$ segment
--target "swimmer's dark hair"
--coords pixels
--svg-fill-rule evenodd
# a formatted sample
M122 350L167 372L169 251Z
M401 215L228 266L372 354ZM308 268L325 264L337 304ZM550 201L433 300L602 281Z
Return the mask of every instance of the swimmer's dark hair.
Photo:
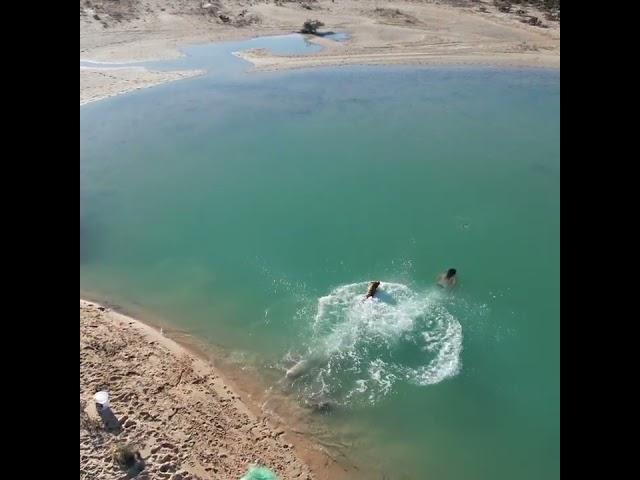
M448 270L446 274L446 278L450 278L454 276L457 272L456 269L452 268Z

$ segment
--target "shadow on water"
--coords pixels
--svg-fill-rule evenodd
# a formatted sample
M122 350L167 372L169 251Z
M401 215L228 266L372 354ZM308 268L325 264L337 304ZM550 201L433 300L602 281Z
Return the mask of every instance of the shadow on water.
M340 32L328 31L326 32L317 32L311 35L318 37L327 38L328 38L337 42L342 42L348 40L349 38L348 34L344 32Z
M318 32L311 34L312 36L323 37L328 37L332 36L336 34L337 33L332 31L329 31L325 32ZM306 32L300 32L298 33L305 34L306 34Z

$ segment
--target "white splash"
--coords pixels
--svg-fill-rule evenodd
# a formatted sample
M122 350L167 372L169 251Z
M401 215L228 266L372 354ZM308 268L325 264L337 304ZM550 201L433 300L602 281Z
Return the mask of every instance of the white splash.
M304 397L323 395L344 404L362 401L373 403L394 391L394 387L400 380L421 386L438 383L457 374L461 369L462 328L457 319L447 311L445 298L440 291L415 292L405 285L383 282L374 298L363 300L367 284L363 282L338 287L328 295L318 299L317 312L313 319L306 353L289 371L293 374L289 376Z

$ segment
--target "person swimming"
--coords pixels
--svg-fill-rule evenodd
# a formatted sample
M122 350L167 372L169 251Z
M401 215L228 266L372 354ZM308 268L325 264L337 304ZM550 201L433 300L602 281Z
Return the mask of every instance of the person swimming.
M456 275L457 273L456 269L451 268L446 272L440 274L437 280L437 285L443 288L452 288L456 285L457 281Z
M372 297L375 295L376 291L379 286L381 282L379 281L373 281L369 282L368 288L364 299L366 300L367 298Z

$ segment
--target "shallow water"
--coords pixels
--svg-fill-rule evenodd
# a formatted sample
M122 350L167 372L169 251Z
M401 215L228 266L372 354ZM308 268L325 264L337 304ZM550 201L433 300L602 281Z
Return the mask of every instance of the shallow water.
M244 48L268 48L281 53L304 53L309 47L300 36L189 48L185 58L150 65L154 68L208 68L211 73L81 107L81 289L154 312L227 349L262 373L266 388L304 405L327 405L326 414L309 414L318 430L328 431L350 461L391 478L487 479L559 479L559 75L556 71L452 68L358 67L246 75L247 64L229 53ZM451 295L433 286L436 274L452 266L459 270L459 287ZM383 281L378 299L361 301L370 279ZM301 375L285 380L285 371L302 361Z
M307 55L321 51L321 46L308 40L306 36L297 34L262 37L242 41L199 44L189 46L183 49L183 56L176 59L144 62L130 62L126 63L97 61L88 59L80 59L80 68L100 69L105 68L129 68L133 66L145 67L154 70L167 70L192 68L197 69L207 68L211 74L221 75L236 70L242 71L246 69L247 63L236 58L230 53L242 50L259 49L265 49L276 55ZM322 37L338 42L348 41L348 35L343 32L334 32Z

